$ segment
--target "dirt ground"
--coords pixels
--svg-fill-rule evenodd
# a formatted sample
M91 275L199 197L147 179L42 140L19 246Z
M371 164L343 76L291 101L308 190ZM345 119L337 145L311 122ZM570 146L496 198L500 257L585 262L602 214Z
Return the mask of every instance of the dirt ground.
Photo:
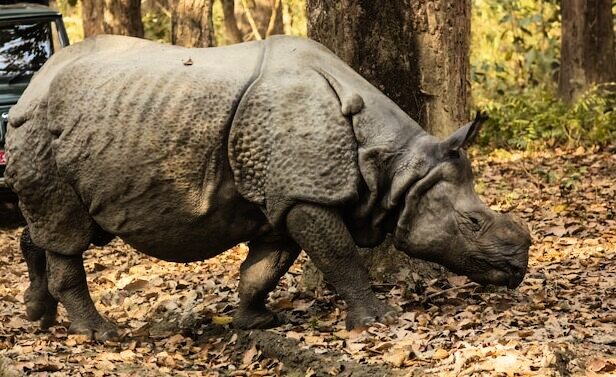
M515 290L478 286L459 276L427 281L424 291L409 291L404 284L374 284L379 296L401 309L399 324L391 326L375 326L349 332L344 329L345 305L327 288L317 293L302 289L303 254L270 297L270 307L281 314L285 324L273 330L248 332L232 330L229 323L236 307L239 266L247 248L241 245L209 261L189 264L173 264L140 255L117 239L108 246L87 251L85 261L91 293L101 313L120 325L126 336L121 343L96 344L81 336L67 335L68 317L61 307L58 325L45 332L24 318L23 293L28 284L26 269L17 246L22 223L12 210L4 208L0 213L0 376L36 375L41 376L329 376L527 376L599 376L616 375L616 150L579 150L544 153L510 153L499 149L486 156L474 151L477 190L492 208L515 213L527 221L533 234L529 271L522 285Z

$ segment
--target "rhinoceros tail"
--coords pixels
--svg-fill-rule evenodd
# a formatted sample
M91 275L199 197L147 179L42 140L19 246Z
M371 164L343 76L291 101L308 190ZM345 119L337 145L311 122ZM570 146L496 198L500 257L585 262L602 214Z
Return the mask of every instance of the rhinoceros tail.
M364 102L362 97L354 91L347 89L347 87L342 85L335 77L325 70L319 67L312 67L323 76L337 96L341 106L341 111L344 116L351 116L360 112L364 107Z

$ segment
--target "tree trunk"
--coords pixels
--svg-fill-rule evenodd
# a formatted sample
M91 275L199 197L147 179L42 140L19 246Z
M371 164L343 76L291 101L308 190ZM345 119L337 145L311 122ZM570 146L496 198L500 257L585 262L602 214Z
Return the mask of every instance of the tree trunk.
M143 37L144 33L140 10L141 0L82 0L82 11L84 34L85 37L100 34L113 34Z
M226 38L230 43L239 43L243 41L243 35L239 28L238 29L237 20L235 14L235 0L222 0L222 5Z
M105 0L105 11L104 15L105 27L105 32L108 34L116 34L133 36L142 38L144 34L140 8L141 4L141 0Z
M172 17L172 43L187 47L205 47L214 46L215 42L212 12L213 0L177 0Z
M105 33L104 26L104 3L99 0L82 0L82 14L84 37L89 37L94 35L103 34Z
M430 133L440 136L448 135L469 118L470 100L470 66L469 59L470 29L470 0L453 1L449 0L427 1L395 0L384 2L365 0L308 0L308 36L329 48L396 103Z
M562 0L561 5L562 28L561 33L561 51L559 83L559 95L566 101L573 101L586 91L592 84L616 81L616 59L615 55L612 7L610 0Z
M308 36L329 48L391 99L429 132L442 137L451 133L470 118L470 64L469 60L471 0L394 0L385 2L369 0L307 0ZM362 256L373 278L394 282L409 280L404 278L418 275L425 279L443 274L443 269L432 263L407 258L395 250L389 238L382 246L369 251L362 251ZM392 270L400 271L392 276Z

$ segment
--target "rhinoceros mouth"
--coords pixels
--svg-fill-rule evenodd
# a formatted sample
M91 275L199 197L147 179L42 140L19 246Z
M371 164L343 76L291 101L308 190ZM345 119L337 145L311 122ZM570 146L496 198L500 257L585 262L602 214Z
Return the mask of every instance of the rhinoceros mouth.
M522 282L524 278L526 269L512 266L506 269L494 268L485 271L468 274L466 275L474 282L484 285L491 284L501 286L506 286L511 289L518 287Z
M477 269L475 271L466 274L471 280L483 285L491 284L501 286L507 286L508 288L513 289L520 285L526 273L527 263L516 263L519 261L499 260L498 262L485 260L474 260L472 265Z

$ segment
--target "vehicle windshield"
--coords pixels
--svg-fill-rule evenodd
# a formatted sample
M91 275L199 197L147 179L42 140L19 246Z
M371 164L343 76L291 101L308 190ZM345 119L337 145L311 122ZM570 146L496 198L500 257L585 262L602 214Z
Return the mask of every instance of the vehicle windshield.
M15 24L0 24L0 81L9 82L31 77L49 58L53 52L53 47L51 39L50 21L31 22L31 21L27 23Z

